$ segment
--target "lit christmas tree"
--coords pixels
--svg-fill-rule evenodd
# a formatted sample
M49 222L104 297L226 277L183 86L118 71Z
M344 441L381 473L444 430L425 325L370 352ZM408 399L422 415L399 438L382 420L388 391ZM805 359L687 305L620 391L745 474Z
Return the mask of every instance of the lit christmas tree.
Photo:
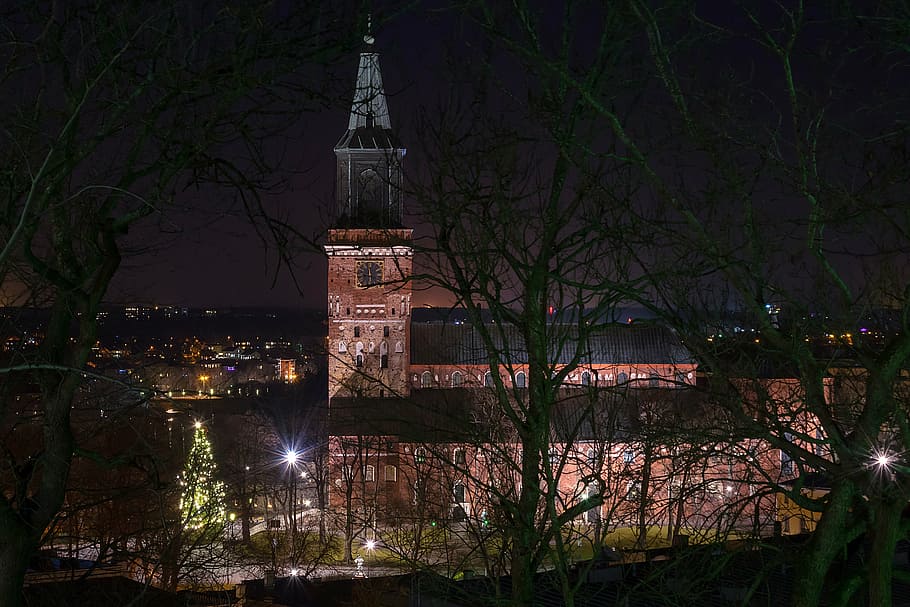
M199 529L213 525L222 525L225 520L225 492L223 483L215 478L216 468L211 444L201 423L196 421L193 442L185 467L182 480L183 490L180 502L180 509L186 529Z

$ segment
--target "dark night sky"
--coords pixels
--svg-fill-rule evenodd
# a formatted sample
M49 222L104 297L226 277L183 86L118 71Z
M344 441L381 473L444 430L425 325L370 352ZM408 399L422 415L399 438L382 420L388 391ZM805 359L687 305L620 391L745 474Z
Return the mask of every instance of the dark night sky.
M326 295L326 262L320 254L306 251L295 256L292 279L291 270L277 259L274 248L263 243L238 205L210 192L184 192L176 208L133 232L128 241L129 251L108 293L108 301L168 304L196 307L212 306L320 308ZM284 139L273 144L279 167L275 179L287 182L281 192L265 198L268 211L286 220L306 235L318 234L327 224L326 214L332 201L335 166L333 147L346 129L359 56L355 53L334 71L346 89L343 97L331 107L304 115L299 123L290 125ZM440 28L427 15L419 12L383 24L375 34L393 125L407 148L414 138L408 117L430 98L440 71L442 52ZM420 160L409 154L405 162L405 172Z
M293 267L296 283L291 277L291 270L279 263L275 251L260 240L237 204L212 191L183 192L178 208L131 234L128 244L136 251L127 257L110 290L108 301L155 303L193 306L322 307L325 299L326 263L318 251L301 252L295 256ZM441 22L437 13L425 7L408 11L377 27L376 39L393 126L408 150L404 172L420 171L419 133L415 132L418 111L432 107L443 94L452 94L445 65L446 54L471 45L452 18ZM332 71L345 88L331 108L306 113L298 123L288 125L283 139L272 144L281 158L275 179L287 182L282 192L266 197L268 211L296 226L303 234L314 235L324 231L333 195L334 163L333 146L345 131L359 56L353 51L348 59ZM728 63L762 81L776 76L764 73L760 55L744 54L733 40ZM694 48L695 71L717 71L713 57L700 56ZM443 304L419 292L415 294L415 304ZM769 205L787 209L788 201L769 198ZM888 96L888 87L878 83L878 89ZM869 71L869 79L881 76ZM759 89L762 83L753 81L752 85Z

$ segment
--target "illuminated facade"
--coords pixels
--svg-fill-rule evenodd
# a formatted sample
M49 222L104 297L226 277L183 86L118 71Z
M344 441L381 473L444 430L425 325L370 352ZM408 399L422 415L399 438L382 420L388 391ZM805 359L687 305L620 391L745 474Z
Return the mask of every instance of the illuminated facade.
M324 245L328 258L329 455L329 495L333 510L358 513L360 527L424 518L484 521L495 517L501 501L517 499L520 489L521 444L508 421L498 417L490 396L493 385L487 354L469 322L424 322L411 310L412 232L402 225L401 165L405 153L391 127L377 56L369 40L361 58L348 129L337 145L336 219ZM771 527L776 516L775 494L754 495L754 488L766 480L755 476L756 465L778 479L790 475L777 449L744 441L696 448L690 443L662 444L652 435L649 415L684 424L711 416L695 401L696 361L669 330L652 326L607 325L585 336L591 353L583 361L562 361L576 368L566 378L546 460L550 472L541 471L565 509L586 502L574 518L593 524L609 518L612 525L654 524L718 528L733 503L743 504L736 519L723 524ZM501 383L518 397L529 382L519 336L504 329L512 362Z

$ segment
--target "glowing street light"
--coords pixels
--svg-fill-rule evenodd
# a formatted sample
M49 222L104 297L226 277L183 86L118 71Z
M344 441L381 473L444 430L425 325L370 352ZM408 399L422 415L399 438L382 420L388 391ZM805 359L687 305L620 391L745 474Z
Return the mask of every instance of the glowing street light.
M880 448L873 448L869 456L867 467L874 470L876 474L889 480L894 480L896 472L905 475L910 474L910 467L902 464L901 454L892 451L885 447Z
M874 462L878 467L887 468L891 466L894 462L894 458L889 454L885 453L881 453L877 455L876 454Z
M285 460L288 465L292 467L296 467L296 464L300 456L300 454L296 450L290 449L285 452Z
M291 538L291 557L293 563L296 559L296 535L297 531L296 516L296 491L297 465L301 454L294 449L288 449L285 454L284 460L290 469L290 510L291 526L290 530Z

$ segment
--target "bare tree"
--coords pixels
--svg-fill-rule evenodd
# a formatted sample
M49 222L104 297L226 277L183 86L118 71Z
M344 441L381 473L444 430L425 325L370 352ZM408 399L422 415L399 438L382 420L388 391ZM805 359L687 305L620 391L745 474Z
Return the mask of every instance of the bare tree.
M21 284L31 303L49 308L39 349L4 362L0 372L15 385L33 384L39 387L33 423L42 428L30 453L5 452L4 493L0 502L2 603L18 604L26 562L63 503L76 442L69 413L84 384L86 364L95 341L98 308L122 260L127 232L164 215L169 206L190 184L206 182L229 188L249 212L265 238L278 228L262 212L260 202L271 156L263 142L302 110L301 102L324 98L318 76L344 46L346 13L325 14L320 7L282 9L265 2L176 7L157 4L112 5L104 3L52 4L4 8L4 86L19 93L4 98L2 123L4 203L0 216L0 276L4 285ZM3 416L11 415L15 395L4 391Z
M719 528L735 513L784 493L821 516L799 564L793 604L815 606L844 551L864 550L871 567L853 572L828 594L844 605L865 585L871 604L889 604L893 569L889 562L902 532L906 439L902 373L909 353L903 260L908 248L907 214L901 209L906 180L906 99L905 72L906 46L897 42L907 11L898 6L810 9L802 4L752 11L748 6L712 11L684 2L655 7L633 1L615 8L568 2L561 11L527 2L505 8L479 4L464 11L467 31L484 41L463 73L452 65L453 82L472 82L474 96L463 104L444 103L427 118L429 177L412 188L433 234L422 252L429 260L416 279L452 294L455 304L465 308L483 343L499 408L517 430L522 450L521 491L514 508L512 566L516 602L531 601L531 577L541 564L541 549L574 511L560 509L546 469L556 391L585 359L591 333L621 301L638 303L675 330L711 376L703 397L725 412L704 434L676 445L746 446L757 455L730 454L740 467L703 466L696 483L710 494L715 483L746 490L743 500L701 493L702 510L717 508L711 518ZM653 438L642 443L641 504L658 478L651 472L662 457ZM833 483L821 500L804 492L813 472ZM517 368L528 368L528 393L512 393ZM830 374L855 387L848 393L831 389ZM851 364L865 370L853 375L837 369ZM639 507L638 526L644 531L647 508ZM767 381L783 372L796 382ZM685 505L677 499L677 526ZM755 520L768 519L756 508Z

